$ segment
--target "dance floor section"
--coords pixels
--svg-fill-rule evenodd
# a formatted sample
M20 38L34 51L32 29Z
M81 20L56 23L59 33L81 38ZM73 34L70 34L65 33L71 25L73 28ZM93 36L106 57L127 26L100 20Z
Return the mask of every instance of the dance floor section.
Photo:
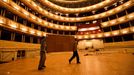
M70 64L69 65L68 60L72 54L72 52L57 52L55 53L48 53L47 56L46 67L45 69L40 71L38 70L37 70L39 59L39 57L33 58L23 59L19 59L15 61L13 61L8 63L0 64L0 75L134 75L134 55L130 54L121 54L117 53L111 54L102 54L96 55L96 54L84 56L86 54L83 52L79 52L80 56L80 58L81 64L76 64L76 60L72 60L74 61Z

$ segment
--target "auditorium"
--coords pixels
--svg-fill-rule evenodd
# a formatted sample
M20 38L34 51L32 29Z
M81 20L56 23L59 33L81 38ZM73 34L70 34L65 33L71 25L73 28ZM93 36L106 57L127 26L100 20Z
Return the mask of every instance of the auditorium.
M0 0L0 75L134 75L134 15L134 0Z

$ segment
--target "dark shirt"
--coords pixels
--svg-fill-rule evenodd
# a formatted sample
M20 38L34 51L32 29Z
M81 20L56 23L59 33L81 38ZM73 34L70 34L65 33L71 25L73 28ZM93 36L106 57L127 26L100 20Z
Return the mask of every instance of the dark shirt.
M41 52L45 52L46 50L46 39L44 37L41 41L41 50L40 48Z
M77 51L77 41L74 42L74 46L73 50L76 51Z

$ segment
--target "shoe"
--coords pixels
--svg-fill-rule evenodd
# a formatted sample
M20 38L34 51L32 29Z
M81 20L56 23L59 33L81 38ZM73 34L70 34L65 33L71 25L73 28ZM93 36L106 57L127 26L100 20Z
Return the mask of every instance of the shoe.
M80 62L77 62L77 64L80 64Z
M47 66L42 66L44 68Z
M40 68L37 69L39 70L43 70L45 68L42 67Z
M71 64L71 61L69 59L69 64Z

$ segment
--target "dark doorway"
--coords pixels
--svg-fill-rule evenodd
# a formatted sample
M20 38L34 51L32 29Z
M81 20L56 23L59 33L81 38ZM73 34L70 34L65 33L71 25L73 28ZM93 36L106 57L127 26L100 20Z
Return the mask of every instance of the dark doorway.
M17 54L17 58L24 58L25 56L25 50L18 50Z

